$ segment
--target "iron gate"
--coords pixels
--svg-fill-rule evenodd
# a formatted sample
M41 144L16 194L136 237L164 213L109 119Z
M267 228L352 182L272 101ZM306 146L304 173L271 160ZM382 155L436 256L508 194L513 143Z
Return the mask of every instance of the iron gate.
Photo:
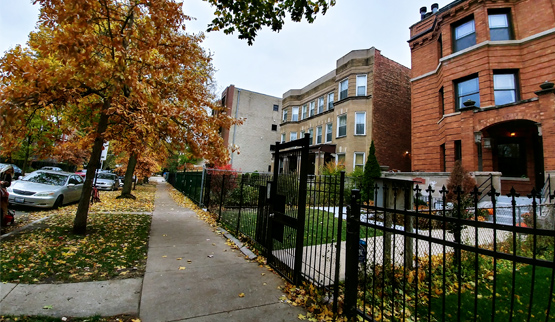
M307 133L304 138L284 143L277 143L270 148L274 151L274 177L270 190L270 198L271 208L269 224L268 249L269 264L281 275L294 284L299 284L301 280L302 259L306 204L307 178L309 161L308 152L310 137Z

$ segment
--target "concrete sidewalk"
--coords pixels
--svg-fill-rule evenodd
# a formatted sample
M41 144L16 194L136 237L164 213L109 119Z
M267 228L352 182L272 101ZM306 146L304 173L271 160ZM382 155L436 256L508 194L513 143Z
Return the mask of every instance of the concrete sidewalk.
M150 238L146 272L143 279L133 279L83 283L30 285L14 284L0 284L0 315L36 315L85 317L96 315L108 316L120 314L139 315L142 322L181 321L296 321L298 314L307 314L303 309L282 302L278 299L284 294L277 288L284 283L280 277L255 263L246 260L241 252L229 246L224 238L198 217L192 210L183 208L176 204L169 195L170 185L160 181L157 188Z

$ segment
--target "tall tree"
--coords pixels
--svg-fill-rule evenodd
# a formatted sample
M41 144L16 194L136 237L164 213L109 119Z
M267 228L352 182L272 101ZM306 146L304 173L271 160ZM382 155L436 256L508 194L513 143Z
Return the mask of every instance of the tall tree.
M217 109L209 89L213 69L210 56L199 46L204 37L184 33L184 24L189 18L182 13L181 5L172 0L36 0L41 5L39 32L30 34L29 49L14 48L0 60L0 91L1 116L5 120L23 115L30 110L54 107L61 111L65 121L73 124L93 141L82 197L75 216L74 233L85 233L92 184L104 142L126 135L128 151L139 151L147 138L167 139L173 135L177 136L176 142L185 142L206 155L212 149L217 151L216 157L226 159L228 154L217 131L222 127L229 127L234 120L223 113L208 114L207 109ZM120 125L125 125L126 131L122 133Z

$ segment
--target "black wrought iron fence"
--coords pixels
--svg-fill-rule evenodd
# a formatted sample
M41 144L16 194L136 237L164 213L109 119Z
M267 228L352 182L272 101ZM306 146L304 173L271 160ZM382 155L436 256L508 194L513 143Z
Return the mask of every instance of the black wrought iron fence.
M555 226L553 205L540 205L540 195L534 191L529 195L528 215L521 214L523 224L519 224L518 207L516 203L517 194L513 191L508 196L511 200L511 211L510 222L498 222L495 189L490 193L492 217L490 221L480 217L487 215L478 207L479 191L475 189L470 207L462 207L460 202L449 209L444 201L442 209L422 209L413 206L412 201L423 193L431 202L432 188L423 191L418 188L382 186L383 200L371 206L361 204L359 190L353 190L348 212L345 296L345 308L350 316L358 316L369 321L546 321L555 321L554 301L555 271ZM441 192L444 200L447 192L444 188ZM461 195L460 190L457 195L460 201Z

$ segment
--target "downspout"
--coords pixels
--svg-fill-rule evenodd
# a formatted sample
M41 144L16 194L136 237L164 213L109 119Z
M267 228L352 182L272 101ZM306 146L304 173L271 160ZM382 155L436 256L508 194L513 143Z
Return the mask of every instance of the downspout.
M239 108L240 100L241 89L238 89L238 94L236 108L235 119L238 119L238 112ZM235 142L236 134L237 124L234 125L233 134L232 143L233 149L235 146ZM235 152L232 152L231 157L231 166L233 169L233 161Z

